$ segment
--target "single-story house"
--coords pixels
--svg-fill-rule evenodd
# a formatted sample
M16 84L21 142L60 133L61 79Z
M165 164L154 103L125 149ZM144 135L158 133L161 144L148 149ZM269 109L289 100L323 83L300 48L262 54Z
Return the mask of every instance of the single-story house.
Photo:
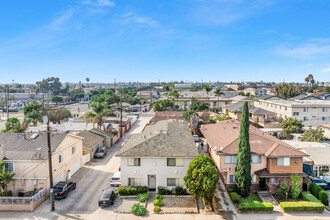
M83 137L82 145L83 149L83 155L89 155L89 160L85 158L85 162L87 162L93 158L98 148L100 148L104 146L105 144L105 138L99 135L93 133L89 131L83 131L77 134L78 135L76 136Z

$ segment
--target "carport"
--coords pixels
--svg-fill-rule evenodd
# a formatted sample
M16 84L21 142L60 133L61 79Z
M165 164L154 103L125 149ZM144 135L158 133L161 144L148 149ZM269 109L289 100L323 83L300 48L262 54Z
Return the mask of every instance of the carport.
M330 159L329 161L330 155L330 147L325 147L327 146L323 147L304 147L303 149L309 156L309 157L313 162L313 171L315 176L315 173L317 177L318 177L324 173L329 172L330 170Z

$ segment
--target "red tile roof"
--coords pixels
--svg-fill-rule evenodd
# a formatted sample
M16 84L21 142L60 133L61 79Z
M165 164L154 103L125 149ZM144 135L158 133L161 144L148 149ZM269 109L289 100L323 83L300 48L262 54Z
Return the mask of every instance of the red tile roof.
M211 146L218 154L237 154L238 139L240 127L240 122L237 120L227 120L225 121L221 121L215 124L211 124L203 125L200 130ZM308 156L306 154L270 135L261 131L254 126L250 125L249 131L250 135L250 141L251 153L255 153L260 155L264 155L268 157L291 156L291 157L298 156Z

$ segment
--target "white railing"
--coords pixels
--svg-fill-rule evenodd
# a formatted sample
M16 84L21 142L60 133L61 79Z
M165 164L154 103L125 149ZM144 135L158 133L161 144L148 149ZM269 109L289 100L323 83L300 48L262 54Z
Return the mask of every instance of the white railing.
M35 202L37 201L47 193L47 189L45 188L43 188L43 189L36 193L34 196L30 197L0 197L0 204L30 204L31 202Z

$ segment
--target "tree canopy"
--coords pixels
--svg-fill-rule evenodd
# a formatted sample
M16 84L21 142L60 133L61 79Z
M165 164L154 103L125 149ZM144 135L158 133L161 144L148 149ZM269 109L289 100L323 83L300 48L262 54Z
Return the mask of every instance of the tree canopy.
M189 114L191 116L192 114L196 112L197 111L191 110L190 109L189 113L188 115L188 109L187 111L183 111L182 113L182 117L187 121L188 121L188 116Z
M201 111L208 110L209 108L207 104L207 103L199 101L197 101L191 105L190 108L192 110L197 111Z
M164 99L166 100L162 100L154 101L153 104L153 110L156 111L165 111L170 110L173 108L174 102L172 100Z
M25 125L29 125L32 121L33 126L37 126L38 121L39 122L41 123L43 122L43 118L42 114L41 114L35 110L31 110L33 111L29 112L25 115L23 124Z
M18 118L16 117L12 117L8 118L5 124L5 128L1 131L3 132L12 133L19 133L23 131L24 130Z
M202 197L207 204L211 204L219 177L219 175L215 167L214 161L210 157L203 155L195 157L189 165L184 179L186 188L187 187L188 191L196 196Z
M98 128L101 129L104 123L103 117L109 116L113 114L108 108L106 102L98 103L100 102L93 102L90 106L90 109L91 107L92 111L88 112L84 115L84 118L91 121L93 124L96 123L97 123Z
M324 130L319 126L315 129L312 129L310 126L309 129L304 132L300 139L301 141L314 142L320 142L324 140L325 140L324 134Z
M2 160L1 162L0 160L0 185L4 192L5 196L7 196L7 186L12 180L15 175L15 173L13 173L13 171L6 168L5 169L5 165Z
M301 92L301 87L297 86L296 86L293 84L282 83L275 86L275 94L279 97L285 99L286 99L299 95Z
M51 92L53 96L54 95L58 95L60 93L62 85L59 78L57 77L49 77L45 79L44 79L41 81L37 82L38 87L40 90L41 91L45 93L47 92Z
M293 133L302 133L303 123L303 121L295 118L287 118L281 122L282 131L286 134Z

